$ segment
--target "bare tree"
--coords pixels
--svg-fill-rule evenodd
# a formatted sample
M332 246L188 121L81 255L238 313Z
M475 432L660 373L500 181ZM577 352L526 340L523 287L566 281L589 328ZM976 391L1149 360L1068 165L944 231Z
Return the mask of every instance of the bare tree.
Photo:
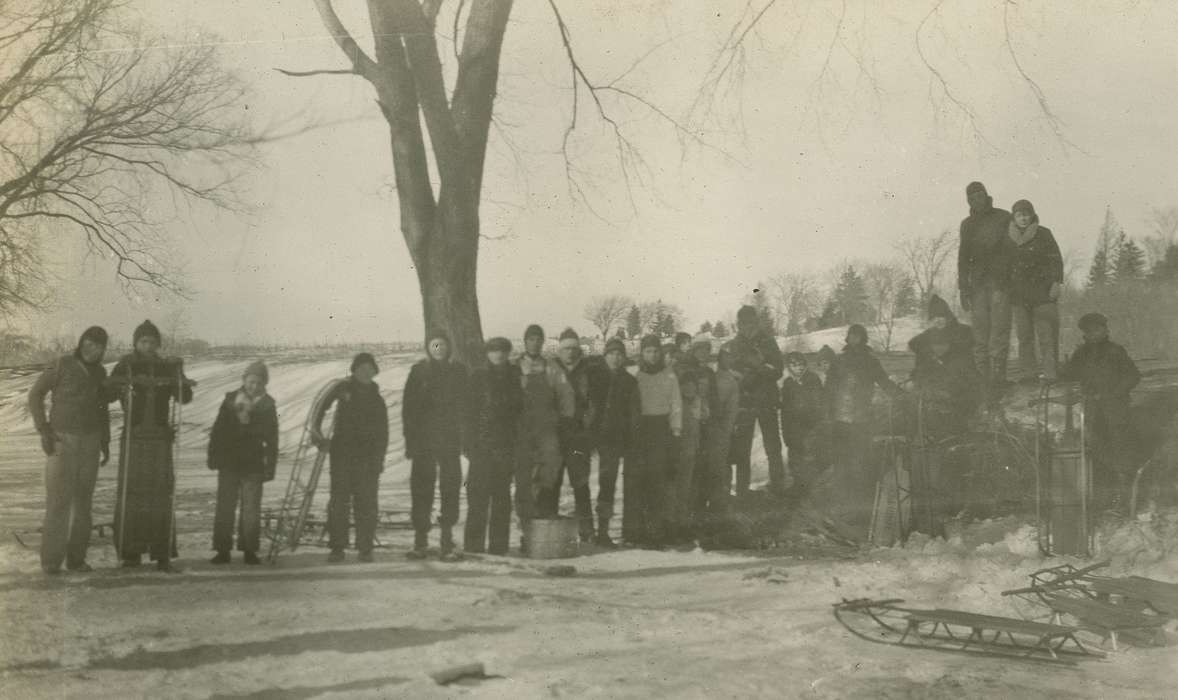
M785 319L785 325L782 330L795 329L799 331L804 328L805 322L821 313L823 301L823 289L817 277L812 274L792 272L785 272L770 278L769 285L777 314L779 319Z
M900 255L916 287L919 297L919 302L922 307L926 305L931 295L936 292L947 262L953 256L957 242L957 236L949 229L945 229L940 234L926 236L912 235L904 237L894 247Z
M1161 208L1152 208L1146 222L1150 230L1143 242L1151 263L1156 263L1164 259L1168 248L1178 242L1178 206L1169 206Z
M54 234L56 246L70 233L79 234L90 252L111 261L119 279L130 288L142 284L180 292L174 257L165 254L163 226L184 202L202 201L223 207L237 207L231 187L242 163L251 156L252 142L238 103L245 89L219 66L213 46L187 45L153 52L146 37L131 25L120 0L30 0L0 3L0 65L5 66L0 78L0 268L0 310L30 303L45 274L37 246L41 231Z
M866 265L862 274L868 294L868 301L873 311L876 336L884 352L891 351L896 321L908 313L915 299L906 299L905 289L912 292L912 279L904 265L898 262Z
M610 331L625 318L634 303L630 297L618 295L594 297L586 307L584 311L584 318L592 323L599 331L603 339L607 338Z

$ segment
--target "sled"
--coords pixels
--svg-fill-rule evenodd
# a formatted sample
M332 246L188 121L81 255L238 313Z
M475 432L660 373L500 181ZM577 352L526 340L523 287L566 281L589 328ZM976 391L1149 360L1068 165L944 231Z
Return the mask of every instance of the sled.
M852 634L870 642L912 648L1067 665L1074 665L1079 661L1104 657L1103 653L1088 649L1076 637L1077 628L1058 624L1030 621L947 609L918 609L901 607L902 599L855 599L833 604L834 617Z
M1084 404L1069 387L1062 396L1052 396L1052 385L1044 384L1035 403L1040 407L1040 437L1036 444L1037 471L1036 490L1036 508L1039 524L1038 544L1042 553L1048 556L1060 554L1090 557L1094 550L1095 530L1092 509L1092 465L1087 453ZM1058 403L1065 407L1065 426L1056 437L1052 434L1049 421L1050 406ZM1077 406L1079 428L1075 428Z
M294 459L290 478L278 513L267 513L265 523L273 523L273 527L264 528L271 544L266 560L273 565L278 555L284 549L293 553L303 541L303 534L308 522L316 491L329 451L316 445L312 439L315 418L333 392L344 380L336 378L323 387L312 402L308 412L303 431ZM334 426L333 420L322 436L329 440Z

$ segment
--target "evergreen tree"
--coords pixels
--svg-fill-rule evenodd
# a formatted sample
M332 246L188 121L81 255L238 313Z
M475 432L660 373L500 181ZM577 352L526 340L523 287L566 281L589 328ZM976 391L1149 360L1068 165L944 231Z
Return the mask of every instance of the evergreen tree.
M785 334L787 336L796 336L802 334L803 330L796 317L790 317L786 327Z
M725 338L729 336L729 331L726 325L723 321L717 321L713 327L712 333L715 338Z
M1106 210L1106 216L1098 237L1088 275L1087 286L1091 288L1101 287L1113 280L1112 256L1114 252L1113 246L1118 236L1123 234L1110 206Z
M839 319L840 323L832 325L845 325L868 322L870 318L870 309L867 302L868 296L864 280L855 269L853 265L848 265L841 274L833 294L834 311Z
M818 317L816 327L820 330L835 327L840 325L841 318L839 312L837 302L833 296L827 302L823 308L822 314Z
M639 338L643 331L641 319L641 314L638 306L634 305L629 312L626 323L626 331L630 338Z
M1178 281L1178 243L1171 243L1166 249L1163 257L1155 263L1150 276L1155 280L1162 282L1171 282Z
M699 327L699 333L702 334L713 333L713 326L710 321L706 321Z
M1115 246L1115 259L1113 265L1113 278L1117 283L1139 280L1143 277L1145 270L1145 256L1144 252L1133 239L1128 237L1122 232L1117 239Z
M675 318L672 314L660 310L656 324L655 332L662 337L669 337L674 335L677 331Z
M918 295L914 279L910 276L905 276L900 283L900 287L897 291L895 302L895 317L904 317L916 314L919 310L919 302Z

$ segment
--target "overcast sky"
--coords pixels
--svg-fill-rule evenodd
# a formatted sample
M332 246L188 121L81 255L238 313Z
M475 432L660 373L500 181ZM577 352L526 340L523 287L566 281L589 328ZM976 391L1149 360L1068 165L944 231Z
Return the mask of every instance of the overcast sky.
M826 269L841 259L884 258L901 235L954 229L966 212L964 186L975 178L987 184L999 207L1027 197L1066 249L1087 257L1108 205L1131 235L1144 236L1149 208L1178 204L1177 2L1024 2L1009 6L1013 45L1026 72L1038 82L1072 147L1058 139L1006 50L1002 2L946 1L924 27L921 47L974 117L974 125L947 99L919 58L914 36L934 2L845 2L776 3L746 44L743 90L721 96L721 116L701 128L710 148L680 146L672 127L647 111L608 101L650 166L645 181L624 188L610 135L587 109L573 151L592 179L588 205L571 197L558 147L570 110L569 70L547 2L517 0L508 31L483 200L479 287L485 333L518 336L529 321L594 332L580 312L593 295L617 293L679 304L692 324L729 315L758 282L784 270ZM143 19L170 43L223 42L224 63L253 88L249 109L261 125L285 119L355 120L266 146L262 165L244 180L250 216L195 210L171 228L193 297L190 302L123 298L103 264L64 258L63 309L44 326L71 335L98 321L125 338L136 321L184 307L194 335L215 341L302 342L413 339L422 333L418 286L400 233L386 126L377 113L370 85L355 76L288 78L272 69L345 68L344 58L322 27L311 0L137 0ZM686 113L716 52L747 0L559 0L581 60L592 79L607 83L654 49L621 83L677 117ZM363 0L336 0L337 9L363 45L370 45ZM439 24L444 58L452 59L448 20Z

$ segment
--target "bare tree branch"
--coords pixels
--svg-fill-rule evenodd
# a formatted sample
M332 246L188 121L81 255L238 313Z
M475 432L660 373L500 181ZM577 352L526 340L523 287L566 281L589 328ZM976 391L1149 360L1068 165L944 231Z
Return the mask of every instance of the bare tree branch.
M324 69L305 71L295 71L279 68L275 68L276 71L290 77L305 77L323 75L345 75L356 76L360 74L354 69Z
M331 0L313 0L322 21L342 51L352 64L354 72L369 78L374 74L375 62L363 51L339 18L334 9Z

